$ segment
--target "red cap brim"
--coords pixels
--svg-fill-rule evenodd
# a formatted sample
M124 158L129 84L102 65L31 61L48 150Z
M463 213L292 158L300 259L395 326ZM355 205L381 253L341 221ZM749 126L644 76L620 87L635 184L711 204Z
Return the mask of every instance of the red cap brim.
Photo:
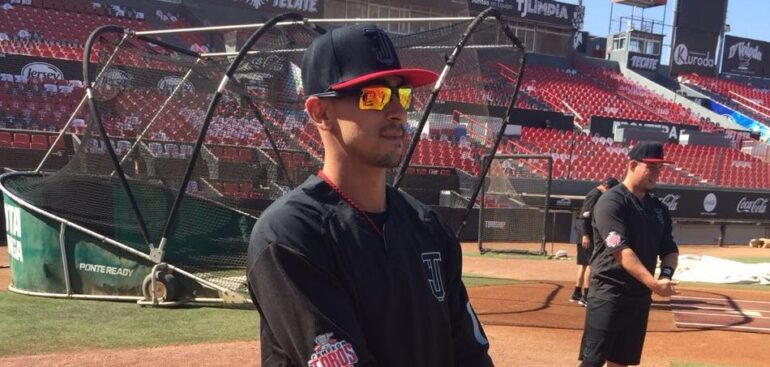
M344 90L371 81L384 78L390 76L398 76L403 78L406 84L416 88L435 82L438 78L438 74L429 70L413 68L402 68L376 72L367 74L342 82L334 84L330 86L330 90Z
M670 160L655 158L646 158L639 161L646 163L651 163L655 164L658 163L669 164L673 164L674 162Z

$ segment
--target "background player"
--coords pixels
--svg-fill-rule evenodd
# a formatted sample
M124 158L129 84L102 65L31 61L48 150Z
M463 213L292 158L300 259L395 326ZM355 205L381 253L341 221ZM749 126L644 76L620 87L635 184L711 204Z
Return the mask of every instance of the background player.
M575 288L569 300L571 302L577 302L583 306L587 306L587 294L590 281L590 269L589 265L594 246L593 241L592 212L599 197L607 190L620 183L615 177L607 177L603 182L588 192L580 211L579 230L579 239L577 245L577 262L578 268Z

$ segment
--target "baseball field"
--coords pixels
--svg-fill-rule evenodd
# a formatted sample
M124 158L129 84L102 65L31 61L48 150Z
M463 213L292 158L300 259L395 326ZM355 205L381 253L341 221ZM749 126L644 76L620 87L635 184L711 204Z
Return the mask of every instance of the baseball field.
M6 247L0 248L0 366L259 366L259 354L257 313L250 307L231 308L190 306L177 309L144 308L132 303L68 300L31 297L8 292L9 273ZM571 257L563 260L547 260L539 257L504 255L478 255L473 244L464 244L464 277L473 304L490 339L492 356L497 366L576 366L585 309L567 301L574 284L574 245L555 245L555 250L565 249ZM770 286L754 285L714 285L702 283L681 283L678 289L680 294L671 300L655 299L641 366L712 367L736 367L767 366L770 355ZM770 262L770 250L744 247L681 246L681 254L701 254L747 262Z

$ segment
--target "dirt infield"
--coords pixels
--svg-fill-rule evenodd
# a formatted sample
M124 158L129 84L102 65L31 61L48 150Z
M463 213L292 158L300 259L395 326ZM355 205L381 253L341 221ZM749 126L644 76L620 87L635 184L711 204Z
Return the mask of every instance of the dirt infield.
M0 291L5 291L10 283L10 273L8 255L7 248L3 243L0 247Z
M542 260L479 256L473 253L475 244L466 244L464 248L464 269L466 273L525 280L519 284L476 287L469 289L470 297L490 340L492 356L497 366L573 366L577 364L577 356L585 309L567 301L573 286L575 269L574 260ZM641 366L669 366L672 361L752 367L766 366L770 351L767 334L718 330L683 329L676 327L668 300L656 300L651 311L649 330ZM210 366L259 365L259 350L257 341L249 341L140 349L96 350L60 353L47 355L0 358L0 366L147 366L161 364L166 367L185 366ZM714 288L696 288L681 284L680 291L686 296L730 297L739 300L770 300L770 292ZM700 246L681 248L682 254L706 254L721 257L748 256L762 256L766 253L762 249L726 248ZM8 269L0 269L0 280L6 288ZM5 248L0 248L0 264L7 263ZM561 245L570 255L574 255L574 245Z
M761 300L739 299L709 292L688 292L671 298L671 307L674 314L674 319L678 327L687 328L728 330L754 332L770 334L770 302L766 298Z

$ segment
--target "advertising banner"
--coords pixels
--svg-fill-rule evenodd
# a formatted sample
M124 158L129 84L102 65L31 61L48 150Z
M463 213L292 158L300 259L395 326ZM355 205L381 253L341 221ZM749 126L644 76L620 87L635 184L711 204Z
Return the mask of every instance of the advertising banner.
M770 200L770 193L750 193L746 192L695 190L668 188L656 188L653 192L656 197L667 206L672 216L676 218L707 218L741 220L760 220L765 221L770 219L770 214L767 207Z
M0 54L0 73L15 75L21 75L28 78L37 77L43 79L68 80L82 80L82 63L77 61L54 59L47 59L23 55Z
M741 126L756 134L759 134L761 140L766 141L770 138L770 128L763 124L739 112L712 100L709 100L709 108L716 113L722 115L726 116Z
M510 19L523 20L527 20L567 27L574 29L582 29L584 17L584 8L585 7L551 0L468 0L468 7L471 12L477 13L485 10L490 7L498 8L503 16Z
M301 14L306 17L319 18L323 18L324 10L324 5L323 0L245 0L233 0L236 2L244 3L252 7L258 11L276 15L288 12L292 12Z
M764 59L767 47L767 43L751 39L729 36L725 36L722 58L722 72L753 77L760 77L764 75Z
M649 71L657 71L659 64L659 57L657 56L650 55L633 52L628 52L627 68L634 70Z
M602 137L608 138L613 138L615 129L622 126L635 126L659 128L669 135L669 140L678 141L682 130L699 130L698 126L679 124L667 123L663 122L613 118L598 116L592 116L590 119L590 133L592 136L597 134Z
M716 76L716 59L715 52L718 40L718 34L712 34L679 27L674 29L674 39L670 61L671 69L671 74L692 73L709 76Z

